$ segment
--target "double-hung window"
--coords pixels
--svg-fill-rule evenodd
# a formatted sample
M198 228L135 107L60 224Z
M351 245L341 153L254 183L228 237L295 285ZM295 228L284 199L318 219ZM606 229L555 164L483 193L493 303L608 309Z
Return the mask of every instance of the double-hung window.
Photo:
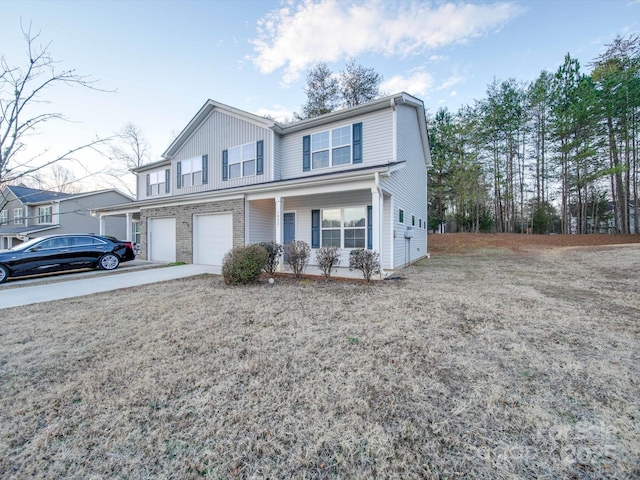
M351 126L346 126L327 131L321 132L311 135L311 159L312 169L326 168L327 167L347 164L351 164Z
M52 207L50 206L47 206L43 207L38 207L38 223L41 224L48 224L52 223Z
M202 170L203 162L201 157L196 157L181 161L181 187L188 187L202 184Z
M153 172L148 175L148 180L147 195L150 196L158 195L168 193L169 189L169 184L167 183L169 175L168 174L169 170L160 170L162 171Z
M256 142L251 143L231 148L228 151L228 158L229 178L231 179L256 175Z
M1 210L0 213L0 224L7 224L8 222L8 211L6 210Z
M367 217L367 207L352 207L340 209L326 209L321 211L321 246L332 246L349 249L366 247Z
M16 224L22 224L24 216L23 212L23 208L18 208L14 209L13 223Z
M362 163L362 123L358 123L311 134L303 137L303 171L307 171L343 165Z

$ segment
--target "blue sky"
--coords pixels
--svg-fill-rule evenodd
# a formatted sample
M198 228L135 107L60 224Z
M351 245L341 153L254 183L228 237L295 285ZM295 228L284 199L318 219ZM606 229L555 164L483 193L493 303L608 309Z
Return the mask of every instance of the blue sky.
M585 66L616 36L640 32L640 0L558 0L441 2L357 0L347 2L334 0L278 1L267 0L165 1L0 1L0 51L11 65L20 65L25 59L20 22L39 32L61 68L72 68L99 81L98 87L114 92L99 92L73 87L59 87L45 93L50 103L38 107L61 112L72 121L47 124L39 135L32 137L26 155L34 155L49 147L51 153L78 146L96 135L108 136L130 121L143 130L151 146L153 158L158 160L173 138L209 98L258 114L269 114L279 118L289 116L305 102L303 89L307 69L322 60L337 72L350 57L384 75L383 89L389 94L404 90L423 99L430 112L443 105L453 109L481 98L492 78L531 81L544 69L556 70L568 52ZM88 152L78 158L90 172L104 167L102 158Z

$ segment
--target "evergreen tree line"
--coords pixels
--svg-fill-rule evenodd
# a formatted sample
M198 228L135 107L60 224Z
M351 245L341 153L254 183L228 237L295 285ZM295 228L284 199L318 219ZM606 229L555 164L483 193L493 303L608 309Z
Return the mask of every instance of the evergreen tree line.
M542 71L536 80L525 84L512 79L493 81L487 88L486 97L455 112L442 108L428 118L433 167L429 171L429 226L432 231L568 233L612 232L617 233L640 233L638 131L640 116L640 38L633 35L625 38L618 37L584 70L577 60L568 55L556 72Z

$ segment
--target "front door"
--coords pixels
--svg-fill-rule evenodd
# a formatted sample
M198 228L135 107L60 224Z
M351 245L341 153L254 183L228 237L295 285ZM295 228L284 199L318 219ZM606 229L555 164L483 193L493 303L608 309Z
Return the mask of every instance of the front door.
M284 237L283 239L285 244L295 240L295 213L284 213Z

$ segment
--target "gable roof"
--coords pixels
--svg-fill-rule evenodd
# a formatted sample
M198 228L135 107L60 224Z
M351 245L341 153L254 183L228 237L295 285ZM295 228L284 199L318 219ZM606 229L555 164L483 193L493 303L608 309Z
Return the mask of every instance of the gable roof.
M72 194L42 190L21 186L14 186L10 185L5 188L10 190L16 197L19 200L24 204L37 203L58 200L72 196Z
M161 156L166 160L170 160L196 131L209 115L216 109L272 130L278 134L283 135L318 126L354 117L371 112L388 108L395 109L397 105L403 104L416 108L421 135L421 141L428 167L430 164L430 156L424 103L419 99L406 93L403 92L377 99L363 104L335 111L315 117L284 125L265 118L212 100L208 100ZM162 161L140 167L133 171L140 171L148 167L154 167L164 163Z

